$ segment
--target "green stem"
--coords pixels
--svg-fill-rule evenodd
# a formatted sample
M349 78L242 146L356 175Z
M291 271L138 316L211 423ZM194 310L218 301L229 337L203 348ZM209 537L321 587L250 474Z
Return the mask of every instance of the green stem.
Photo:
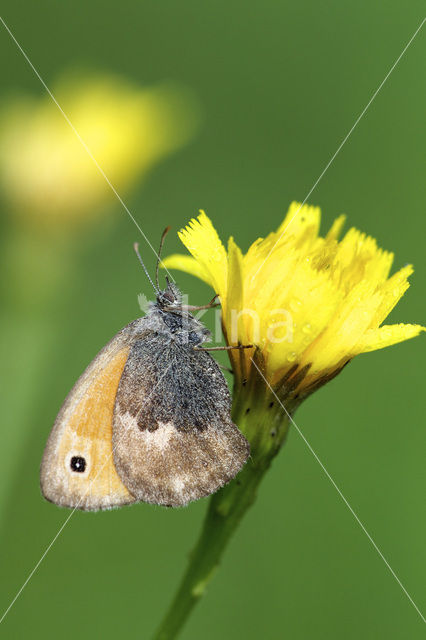
M237 477L213 496L210 501L199 539L190 556L188 567L169 610L162 623L154 636L154 640L170 640L176 638L194 607L204 593L209 582L217 569L223 553L232 535L246 512L255 500L258 486L285 438L288 428L288 420L280 407L276 407L265 389L254 383L250 389L240 388L234 396L233 419L249 440L251 445L251 457Z

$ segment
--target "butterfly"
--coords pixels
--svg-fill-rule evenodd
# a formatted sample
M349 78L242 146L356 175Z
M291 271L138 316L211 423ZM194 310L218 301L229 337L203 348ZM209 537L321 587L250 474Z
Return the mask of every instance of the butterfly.
M246 462L250 450L249 443L230 418L231 399L226 381L218 365L203 344L209 337L209 331L189 311L214 306L213 302L200 308L182 305L182 296L176 285L167 279L167 288L160 290L158 270L166 228L161 240L156 269L156 285L152 282L135 244L136 253L156 293L156 302L151 304L146 315L128 324L101 350L78 380L67 397L57 417L47 442L42 460L40 477L41 491L46 499L60 506L91 511L102 510L142 501L172 507L182 506L214 492L233 478Z

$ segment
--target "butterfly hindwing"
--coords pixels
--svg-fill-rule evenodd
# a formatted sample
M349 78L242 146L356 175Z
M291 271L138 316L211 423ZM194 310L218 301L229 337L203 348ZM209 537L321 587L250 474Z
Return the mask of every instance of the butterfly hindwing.
M132 345L117 391L113 425L113 452L115 467L123 482L137 500L171 506L179 506L212 493L236 475L248 457L249 451L248 443L230 419L230 396L226 382L218 366L208 353L171 341L167 341L153 332Z

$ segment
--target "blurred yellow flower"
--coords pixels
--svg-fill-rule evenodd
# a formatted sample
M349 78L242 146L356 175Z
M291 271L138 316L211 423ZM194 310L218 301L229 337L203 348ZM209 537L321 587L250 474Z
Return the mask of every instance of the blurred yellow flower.
M148 171L161 158L186 142L194 133L199 121L197 103L191 93L179 87L166 85L143 89L114 76L65 76L52 92L82 139L108 178L121 195ZM102 205L114 198L114 194L72 129L49 96L38 99L21 99L12 101L4 108L0 120L0 178L2 189L13 211L49 224L90 218L98 213Z
M360 353L382 348L418 335L423 327L411 324L381 325L409 286L407 279L414 269L408 265L388 278L394 255L378 248L375 240L352 227L339 242L339 238L346 216L338 217L325 237L319 236L320 208L293 202L281 226L266 238L256 240L244 256L231 236L226 252L208 216L203 212L178 234L192 256L172 255L164 260L164 266L191 273L211 285L220 298L222 306L222 324L228 344L254 344L257 350L230 351L237 380L250 375L253 354L268 380L276 389L284 384L303 396L333 376L351 359Z

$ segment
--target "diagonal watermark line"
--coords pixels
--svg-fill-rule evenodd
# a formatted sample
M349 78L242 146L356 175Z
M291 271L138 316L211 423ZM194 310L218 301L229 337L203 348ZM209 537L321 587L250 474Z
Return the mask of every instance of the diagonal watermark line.
M266 384L286 414L288 418L314 457L348 509L380 557L383 561L394 578L406 596L421 618L424 623L426 623L426 619L401 581L364 525L350 504L333 478L330 474L313 448L298 426L265 377L260 369L251 357L251 361Z
M111 189L115 196L139 231L142 236L156 256L159 257L157 252L121 197L96 159L90 149L77 130L70 119L67 115L42 77L39 72L30 59L23 48L14 35L9 27L0 15L0 20L6 30L27 62L52 100L55 104L94 164ZM173 277L168 270L164 267L173 282L175 281Z
M93 484L101 473L113 455L115 447L113 447L111 452L107 457L104 463L91 481L88 487L79 500L77 504L65 520L58 531L53 538L32 570L4 612L0 619L0 624L2 623L13 606L37 570L64 529L91 489ZM172 365L172 362L166 369L152 389L148 396L141 405L141 409L146 404L163 379L170 369Z
M424 18L413 34L410 39L381 82L342 141L311 188L287 225L280 235L259 267L253 277L255 278L285 233L287 232L288 228L296 217L331 165L351 135L390 76L420 31L426 20L426 18Z
M4 612L0 620L0 624L1 624L29 582L52 547L77 509L77 507L75 507L68 516L38 561L22 585Z

